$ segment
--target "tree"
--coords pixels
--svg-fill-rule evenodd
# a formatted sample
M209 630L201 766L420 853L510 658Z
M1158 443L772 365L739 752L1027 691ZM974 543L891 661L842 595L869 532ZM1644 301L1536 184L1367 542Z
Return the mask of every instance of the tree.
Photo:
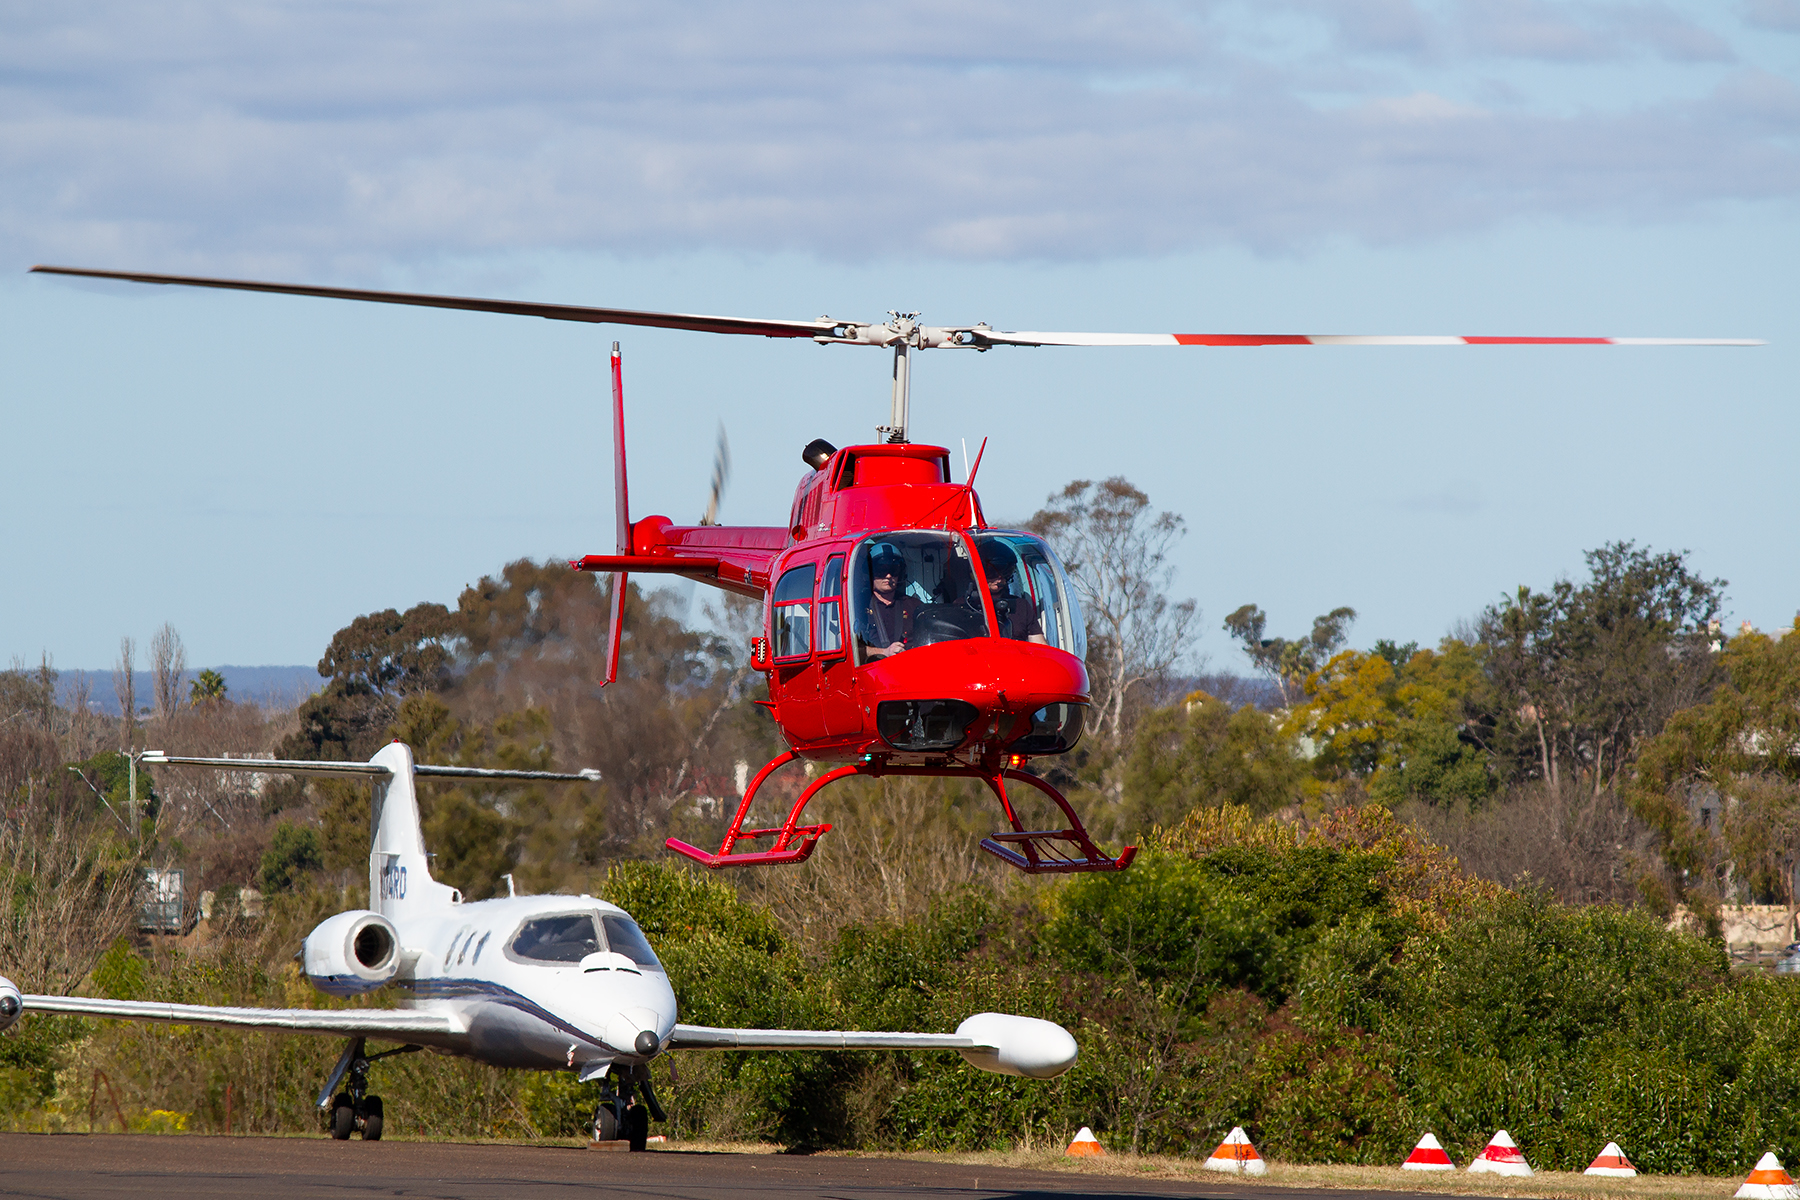
M299 709L300 728L278 747L278 757L353 761L368 758L387 739L386 732L405 697L449 685L457 625L445 605L421 602L402 614L394 608L358 617L334 635L317 670L330 681L322 692L308 699Z
M151 646L152 679L157 716L165 724L172 719L180 704L180 691L186 667L185 650L179 634L170 623L165 622L152 637Z
M262 892L271 895L292 890L304 875L323 866L319 833L313 826L292 824L284 821L277 825L269 847L260 860L258 878Z
M1585 554L1591 578L1581 586L1560 580L1545 594L1525 588L1482 613L1479 636L1489 649L1489 668L1495 688L1494 724L1516 758L1535 759L1535 774L1552 784L1583 775L1596 793L1630 763L1643 739L1654 736L1674 712L1703 700L1718 680L1718 666L1709 647L1708 625L1722 607L1724 579L1705 580L1687 568L1685 552L1653 553L1630 542L1615 542Z
M125 635L120 642L120 651L112 672L113 686L121 707L121 733L126 753L131 753L135 743L136 702L135 697L135 640Z
M1032 516L1026 525L1052 542L1068 567L1085 612L1089 645L1088 664L1096 732L1111 750L1121 747L1128 735L1128 716L1135 693L1144 684L1163 680L1187 657L1190 629L1198 611L1194 600L1172 602L1168 595L1176 570L1167 557L1185 533L1185 520L1172 512L1152 513L1148 496L1120 476L1097 483L1079 479L1050 497L1047 506Z
M458 631L449 611L443 605L429 602L415 605L403 614L392 608L359 617L336 634L317 667L320 675L341 682L349 689L367 691L391 699L439 687L446 682L452 658L451 642Z
M1315 618L1311 633L1300 639L1265 638L1267 615L1255 604L1245 604L1224 620L1224 629L1242 644L1255 669L1270 678L1280 691L1284 706L1290 705L1301 692L1307 677L1320 669L1347 640L1348 627L1358 615L1351 607L1340 607Z
M190 705L197 707L202 705L225 701L228 689L224 677L214 669L208 668L200 671L194 680L190 682Z
M1299 800L1305 767L1293 739L1282 732L1270 716L1248 705L1236 708L1203 692L1195 692L1181 704L1149 713L1137 726L1125 779L1126 825L1130 831L1146 831L1155 826L1172 826L1195 808L1237 804L1260 816Z
M1800 853L1800 621L1779 640L1751 631L1731 639L1718 657L1726 679L1708 701L1673 714L1662 730L1643 744L1626 795L1633 809L1655 832L1677 897L1703 882L1708 888L1728 888L1730 879L1744 880L1753 898L1795 905L1794 875Z

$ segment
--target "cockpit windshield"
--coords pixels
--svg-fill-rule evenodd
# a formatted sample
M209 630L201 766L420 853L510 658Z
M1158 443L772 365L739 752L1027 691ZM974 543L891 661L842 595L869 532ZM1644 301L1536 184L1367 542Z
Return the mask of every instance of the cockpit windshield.
M624 955L641 967L661 971L662 967L639 927L631 918L616 914L606 914L601 917L609 948L612 952Z
M1085 629L1078 602L1063 568L1048 544L1031 534L1017 533L978 534L974 540L994 603L1000 636L1052 646L1084 659L1086 650Z
M965 541L950 533L908 531L880 534L862 543L852 555L851 597L857 659L866 662L934 643L989 635L986 616Z
M578 963L587 956L604 949L592 912L540 917L526 921L514 937L508 948L510 957L538 963Z
M507 946L508 956L516 961L549 965L578 964L589 955L605 949L623 955L642 968L659 971L663 969L638 926L628 916L612 913L595 913L590 911L535 917L524 921Z

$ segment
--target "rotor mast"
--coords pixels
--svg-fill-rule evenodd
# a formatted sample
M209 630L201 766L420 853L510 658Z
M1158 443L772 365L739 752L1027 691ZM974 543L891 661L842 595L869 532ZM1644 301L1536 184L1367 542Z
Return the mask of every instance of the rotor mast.
M917 312L903 313L890 311L892 319L886 327L896 335L893 340L892 405L889 425L876 427L878 434L883 434L888 443L906 443L907 438L910 392L910 347L917 335Z

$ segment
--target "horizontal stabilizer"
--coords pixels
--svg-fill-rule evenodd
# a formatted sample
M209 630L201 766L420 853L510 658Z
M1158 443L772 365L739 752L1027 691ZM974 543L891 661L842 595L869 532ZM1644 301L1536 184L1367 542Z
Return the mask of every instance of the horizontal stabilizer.
M205 758L168 755L160 751L146 751L140 761L150 765L197 766L224 770L290 774L320 777L389 777L392 773L387 766L373 762L354 762L236 758ZM567 782L598 782L601 777L599 770L590 768L574 773L512 770L419 764L413 767L415 777L510 779Z

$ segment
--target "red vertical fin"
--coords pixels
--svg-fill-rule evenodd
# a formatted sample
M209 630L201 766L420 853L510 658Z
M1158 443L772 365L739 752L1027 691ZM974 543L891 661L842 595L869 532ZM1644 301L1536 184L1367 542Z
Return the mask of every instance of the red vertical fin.
M610 359L612 382L612 419L614 438L614 461L615 507L617 530L617 553L622 556L631 554L621 356L619 343L614 341ZM599 682L602 688L616 680L621 644L628 573L621 571L614 576L609 637L605 677Z

